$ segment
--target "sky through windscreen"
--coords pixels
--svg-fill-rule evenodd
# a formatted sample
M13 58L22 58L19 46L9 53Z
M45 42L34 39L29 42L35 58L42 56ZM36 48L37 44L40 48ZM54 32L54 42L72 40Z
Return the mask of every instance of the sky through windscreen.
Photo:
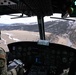
M0 17L0 23L8 24L17 23L27 23L25 24L33 23L37 23L37 17L36 16L24 18L10 19L17 16L15 16L4 15ZM48 16L47 18L47 15L44 19L46 23L46 21L51 21L50 17ZM53 16L58 17L62 16L60 15L62 14L56 14ZM19 15L18 13L17 15Z

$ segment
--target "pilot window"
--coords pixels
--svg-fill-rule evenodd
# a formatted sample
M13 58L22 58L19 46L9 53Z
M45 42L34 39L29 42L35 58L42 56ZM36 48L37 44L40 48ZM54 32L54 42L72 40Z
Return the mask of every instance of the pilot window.
M4 47L5 48L7 44L20 41L38 41L40 38L39 29L37 21L37 17L35 16L36 17L32 17L28 18L30 17L22 18L22 19L17 17L18 15L18 14L16 15L10 15L6 16L6 15L1 18L2 19L0 25L0 33L1 31L0 37L1 35L0 45ZM75 37L76 37L75 34L76 34L75 27L75 23L72 21L62 20L54 19L49 18L51 17L46 17L44 18L45 24L44 22L45 32L45 39L49 41L51 42L49 43L56 43L68 46L74 48L76 48ZM15 19L10 19L13 18Z
M69 74L69 75L73 73L71 69L70 70L71 65L75 66L76 56L76 38L76 28L75 24L76 22L70 20L52 19L51 18L46 16L44 19L45 38L45 40L41 40L40 33L40 31L43 33L42 30L40 30L38 25L37 18L36 16L32 17L21 18L17 16L18 17L11 17L12 15L5 15L1 17L5 19L1 20L0 25L1 35L0 33L1 38L0 42L0 46L6 51L7 55L7 64L9 65L8 67L12 65L12 64L8 63L11 61L18 63L19 65L16 66L20 66L25 69L25 71L23 75L64 75L65 73ZM10 18L12 19L9 19ZM72 64L73 63L75 64Z

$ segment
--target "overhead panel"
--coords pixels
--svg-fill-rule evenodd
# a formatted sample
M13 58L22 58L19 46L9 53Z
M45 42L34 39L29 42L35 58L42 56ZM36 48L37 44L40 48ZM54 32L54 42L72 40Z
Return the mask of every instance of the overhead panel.
M17 13L18 12L19 14L19 11L17 10L12 9L11 6L16 6L17 4L9 0L0 0L0 15L8 14ZM10 7L9 8L9 6L10 6Z
M21 2L15 5L8 5L9 8L20 11L24 11L26 7L26 5L25 5Z
M9 14L15 13L19 13L23 11L22 10L26 7L23 6L26 6L21 3L18 4L18 6L15 2L8 0L0 0L0 15ZM23 8L22 9L22 7L23 7Z
M49 16L53 14L52 5L51 0L10 0L18 4L22 2L25 6L26 5L25 11L31 12L33 14L39 16ZM25 8L23 7L20 5L21 8Z
M5 5L12 5L17 4L9 0L0 0L0 6Z
M0 12L3 12L2 11L2 10L7 12L4 12L6 13L10 12L9 13L11 12L7 11L6 10L7 9L11 11L12 13L12 11L15 12L13 11L18 12L16 11L20 12L23 12L27 15L29 12L31 14L32 12L33 15L42 16L47 16L52 15L53 11L52 12L52 7L51 0L0 0L0 4L1 8L0 6L1 11ZM6 8L5 10L3 8ZM6 6L8 7L5 7ZM3 13L1 13L1 14L2 14ZM26 13L27 13L27 14L26 14Z
M35 14L40 16L51 15L53 11L52 10L51 0L20 0L23 1L30 9L31 10L35 13Z

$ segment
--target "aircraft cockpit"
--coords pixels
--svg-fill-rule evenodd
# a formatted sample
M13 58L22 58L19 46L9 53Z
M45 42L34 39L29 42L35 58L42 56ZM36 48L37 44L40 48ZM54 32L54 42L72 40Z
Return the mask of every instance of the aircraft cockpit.
M9 57L8 60L10 61L15 59L19 59L25 64L24 66L27 71L27 73L26 71L27 75L44 75L42 74L47 75L61 75L59 74L63 73L64 68L66 71L65 71L68 75L68 69L70 69L71 65L75 66L76 54L76 50L67 46L62 45L58 44L50 43L47 41L30 42L24 42L24 41L22 42L17 42L9 44L8 43L8 47L10 51L10 53L8 57ZM73 62L74 64L72 64ZM72 72L71 73L72 75Z
M63 43L64 42L66 42L66 39L68 43L69 39L65 37L67 36L68 38L67 33L69 36L71 40L71 38L72 36L74 40L75 36L71 31L75 31L76 33L75 26L74 28L70 28L72 27L72 23L71 25L70 22L75 22L75 19L71 19L67 18L68 14L71 16L73 15L74 16L72 13L73 9L71 9L74 7L75 9L74 0L73 2L70 0L62 0L64 1L58 0L0 0L0 15L10 15L16 13L21 13L21 15L10 19L14 19L26 17L27 20L27 17L36 16L37 16L37 22L38 30L35 27L35 25L29 25L25 27L25 25L22 25L22 24L18 26L15 24L13 29L13 24L11 27L8 25L6 33L5 32L4 30L2 33L3 34L2 37L5 37L1 39L5 42L4 43L5 45L6 43L9 51L10 52L6 52L7 64L7 70L9 71L11 69L16 69L17 73L14 71L10 71L14 73L11 75L76 75L76 48L73 48L71 42L69 46L52 42L50 42L50 41L46 39L46 35L45 33L48 28L51 28L47 31L51 30L50 34L53 31L55 34L54 30L55 28L55 31L62 29L60 32L64 33L62 34L64 35L57 33L53 36L55 36L58 38L53 37L52 36L50 40L53 39L54 42L55 40L59 42L60 41ZM23 41L12 37L19 36L19 34L20 33L21 35L22 33L23 32L17 31L20 32L17 35L13 35L8 33L11 28L12 30L15 28L18 29L18 27L25 30L29 28L30 32L32 32L31 29L32 28L33 28L36 29L36 37L38 37L37 34L39 34L39 37L37 41ZM55 24L55 21L45 23L47 24L45 25L44 17L46 16L50 16L54 14L52 13L61 13L61 18L51 17L49 18L52 18L66 20L66 21L63 21L57 20ZM6 42L5 38L9 38L8 42L11 41L11 43L8 43L7 45L7 40ZM35 34L33 33L26 33L30 35L29 37L31 38L31 35ZM3 27L6 28L6 26L4 26L0 24L3 30ZM27 34L25 37L24 33L23 36L20 36L26 38ZM62 40L59 40L60 37L61 36L63 36L64 37L60 39ZM76 42L72 40L70 41L73 41L74 43ZM13 42L10 40L14 40ZM67 22L67 20L68 20L70 21ZM12 32L11 30L10 33L12 33ZM60 24L60 25L57 24L61 23ZM15 32L13 32L13 33L17 33ZM76 45L74 44L73 44L74 46ZM2 49L4 47L3 45ZM73 7L71 8L68 7ZM1 62L0 65L2 64ZM58 26L58 30L57 28ZM25 15L27 16L24 16Z

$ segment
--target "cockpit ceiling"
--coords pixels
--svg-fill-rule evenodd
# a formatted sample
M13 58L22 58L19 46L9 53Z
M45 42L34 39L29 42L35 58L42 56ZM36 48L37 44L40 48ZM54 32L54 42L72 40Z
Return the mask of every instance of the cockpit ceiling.
M0 0L0 7L1 11L0 9L0 15L4 15L2 14L7 13L5 14L9 13L9 15L11 11L12 13L15 12L16 12L16 11L20 13L20 12L26 14L27 15L26 11L27 12L31 12L33 15L46 16L53 14L52 13L52 11L51 0ZM5 9L2 8L7 8ZM5 12L4 13L4 11L5 11ZM14 12L12 12L12 11L13 11ZM32 16L32 15L31 14L31 16Z
M15 13L19 13L19 11L15 10L13 10L10 8L6 6L0 6L0 15L3 15Z
M62 5L63 7L63 1L62 4L60 5L59 6L59 1L62 1L60 0L0 0L0 15L9 14L13 13L13 12L17 13L21 13L32 16L32 15L43 16L49 16L53 14L55 12L56 13L60 13L61 12L60 8L61 10L61 5ZM7 9L2 9L5 8Z
M51 15L53 11L52 10L52 5L51 0L20 0L26 4L24 5L27 5L30 9L31 11L32 9L33 13L39 16Z
M10 0L18 3L20 2L24 2L22 3L25 4L35 15L42 16L51 15L53 11L52 12L52 7L51 0ZM26 9L25 8L25 10L26 10Z
M8 14L17 13L23 13L21 12L25 11L26 5L25 5L21 2L17 4L8 0L3 0L5 1L1 0L0 3L0 15Z
M5 5L12 5L17 4L9 0L0 0L0 6Z

